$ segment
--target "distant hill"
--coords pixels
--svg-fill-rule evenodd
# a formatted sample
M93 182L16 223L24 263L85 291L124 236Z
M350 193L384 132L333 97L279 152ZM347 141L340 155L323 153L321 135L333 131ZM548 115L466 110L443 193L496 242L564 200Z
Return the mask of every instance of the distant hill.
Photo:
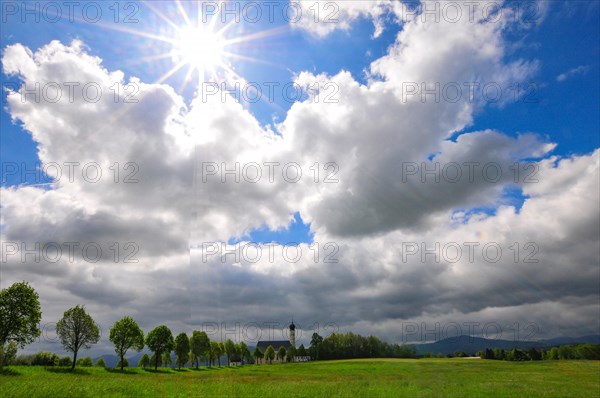
M456 352L463 352L474 355L479 351L485 350L487 348L498 348L507 350L515 348L526 350L531 348L542 349L548 349L554 346L564 345L585 344L600 344L600 335L593 335L578 337L559 337L545 340L533 341L520 341L489 339L464 335L444 339L433 343L409 344L416 349L418 355L422 355L428 353L436 354L440 353L445 355L452 354ZM119 359L115 354L108 354L93 358L94 364L100 357L104 358L107 367L116 367ZM148 353L151 357L152 353L145 350L139 353L134 351L126 357L131 367L136 366L144 353ZM226 356L221 356L221 364L227 364ZM175 355L172 353L173 364L175 364ZM250 352L254 350L254 346L250 346ZM201 362L201 366L205 366L206 363Z
M418 355L422 355L428 352L434 354L441 353L446 355L458 352L464 352L468 354L475 354L479 351L496 348L508 350L515 348L526 350L533 348L548 348L559 345L586 344L600 344L600 335L586 336L577 338L567 337L561 337L547 340L533 341L519 341L491 339L463 335L440 340L434 343L414 344L410 345L416 349Z
M588 336L584 336L576 338L568 337L561 337L545 340L543 340L544 343L550 346L564 345L583 344L600 344L600 335L590 335Z

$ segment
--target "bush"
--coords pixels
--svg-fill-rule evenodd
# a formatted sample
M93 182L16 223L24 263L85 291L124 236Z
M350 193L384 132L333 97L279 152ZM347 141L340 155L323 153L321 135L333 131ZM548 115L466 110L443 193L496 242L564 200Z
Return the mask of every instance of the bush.
M93 362L91 358L92 357L87 356L77 360L77 364L78 366L87 367L91 367L93 366Z
M11 341L0 347L0 367L10 364L15 360L17 351L17 345L15 341Z
M127 358L123 358L123 367L129 367ZM121 368L121 360L119 360L116 366L116 368Z
M103 358L99 358L96 363L96 366L99 367L106 368L106 364Z
M54 366L58 364L59 358L56 354L48 352L39 352L34 355L32 362L31 360L31 365L38 366Z
M28 366L32 365L32 360L33 362L34 355L28 354L30 355L22 355L18 356L13 360L11 364L13 365L20 366Z
M72 361L70 357L68 356L63 356L65 357L61 357L58 362L58 366L68 367L72 365Z

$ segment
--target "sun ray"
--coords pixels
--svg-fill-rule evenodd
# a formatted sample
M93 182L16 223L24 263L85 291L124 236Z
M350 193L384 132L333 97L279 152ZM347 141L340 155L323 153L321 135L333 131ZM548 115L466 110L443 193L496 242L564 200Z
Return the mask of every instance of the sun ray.
M185 62L180 62L173 67L153 83L156 84L160 84L162 83L171 76L184 66L185 66Z
M131 34L140 37L142 37L172 44L176 41L172 38L161 35L154 34L147 32L133 29L122 26L103 23L99 23L100 27L108 29L122 32Z
M225 51L223 53L225 57L237 59L244 61L260 64L265 65L277 67L284 69L288 69L287 67L281 64L278 64L274 63L264 60L256 58L246 56Z
M183 19L186 25L188 26L192 25L192 24L187 13L184 8L181 2L181 0L176 0L176 2L175 2L178 9L179 13Z
M167 17L161 12L147 1L142 1L142 4L152 11L153 12L160 18L166 22L172 27L176 30L178 30L179 26L174 22Z
M148 63L153 61L157 61L163 59L171 58L172 56L171 52L167 52L169 53L162 53L158 54L139 57L136 58L128 62L129 65L136 65L144 63Z
M158 46L160 53L156 54L137 56L131 60L130 64L150 63L164 59L171 58L173 66L155 81L161 83L175 75L182 67L188 66L180 85L180 92L189 84L196 84L213 79L220 81L223 77L218 75L224 72L227 79L232 78L241 78L231 67L231 61L241 61L284 68L282 66L240 53L240 49L251 48L250 43L289 33L288 25L235 37L234 28L236 21L232 20L228 22L222 21L221 14L224 8L218 7L218 12L210 15L205 15L202 7L195 3L189 7L180 0L176 0L172 3L153 3L146 0L142 0L143 5L161 21L166 28L157 33L145 30L139 30L120 25L102 23L98 24L103 28L121 32L145 39L165 43L170 46L170 51L165 52L162 46ZM176 16L177 20L170 19L172 15ZM168 12L166 7L171 7ZM224 1L218 1L222 5Z
M188 68L186 75L183 80L180 86L179 87L177 92L181 94L183 91L185 87L190 81L194 72L194 67L191 65L189 65Z
M287 33L289 33L289 27L285 26L281 26L276 28L275 28L258 32L244 36L232 39L225 40L225 44L228 45L237 44L256 40L268 38Z

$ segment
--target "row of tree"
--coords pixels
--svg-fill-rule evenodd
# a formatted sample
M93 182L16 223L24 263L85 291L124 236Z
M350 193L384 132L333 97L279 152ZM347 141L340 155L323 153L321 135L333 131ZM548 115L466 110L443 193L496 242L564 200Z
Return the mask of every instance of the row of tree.
M288 348L268 346L264 353L258 347L251 353L249 348L243 341L236 345L230 338L226 341L211 341L205 332L194 330L190 336L182 332L175 337L167 326L161 325L150 331L146 336L133 318L126 316L114 324L110 330L109 340L114 344L119 360L118 366L122 369L128 365L125 356L129 350L141 351L145 346L154 354L150 357L146 353L137 365L145 367L153 365L156 370L159 365L172 365L171 353L175 351L176 365L180 368L188 364L199 367L201 360L213 366L217 360L220 366L221 357L226 354L228 366L231 362L248 363L266 361L271 364L274 359L291 361L298 356L303 357L309 356L314 360L366 358L417 358L415 347L387 343L374 336L365 337L354 333L333 333L325 338L314 332L308 351L302 344L298 349L292 346ZM38 294L25 282L18 282L0 292L0 367L14 359L18 348L34 341L41 333L39 326L41 311ZM77 365L92 366L91 359L77 360L77 356L81 348L89 348L100 339L99 328L83 306L78 305L67 310L56 326L57 335L64 348L74 355L69 365L74 369ZM477 354L482 358L515 361L550 359L600 359L600 345L584 344L575 346L559 346L546 351L533 348L527 351L518 350L488 349ZM30 359L31 364L67 364L66 360L51 353L39 353ZM463 352L456 356L467 356Z
M175 337L167 326L161 325L150 331L146 336L133 318L126 316L114 324L110 329L109 340L115 345L115 351L119 358L118 366L122 369L128 365L125 356L129 350L141 351L146 345L153 354L151 358L146 353L140 360L141 367L153 365L155 369L164 364L171 365L171 352L175 352L177 366L182 367L189 363L198 367L202 360L213 366L217 360L220 366L221 356L226 355L228 366L232 360L244 363L264 359L270 362L274 359L294 358L297 353L294 346L287 350L281 346L277 352L271 345L263 352L257 347L252 355L248 346L243 342L236 344L230 339L224 342L211 341L206 333L201 331L193 331L191 337L182 332ZM41 309L37 292L25 282L18 282L0 292L0 366L14 360L16 356L17 348L33 342L41 333L39 326L41 318ZM78 305L65 311L62 318L57 322L56 333L65 350L74 354L70 364L73 370L77 365L91 366L91 359L77 360L78 353L83 348L88 349L100 339L99 328L83 306ZM29 358L22 358L23 362L35 365L64 365L68 362L64 358L60 359L53 353L41 352ZM302 345L299 349L301 355L306 355L306 349Z
M309 351L312 358L321 360L340 359L367 358L417 358L417 353L414 347L406 345L390 344L381 340L375 336L370 336L366 337L350 332L345 334L337 333L333 333L324 339L316 333L313 334Z
M596 344L581 344L572 346L566 345L551 348L547 350L531 348L526 351L515 348L510 350L498 349L487 349L478 353L481 358L488 359L514 361L558 360L573 359L596 360L600 360L600 345Z

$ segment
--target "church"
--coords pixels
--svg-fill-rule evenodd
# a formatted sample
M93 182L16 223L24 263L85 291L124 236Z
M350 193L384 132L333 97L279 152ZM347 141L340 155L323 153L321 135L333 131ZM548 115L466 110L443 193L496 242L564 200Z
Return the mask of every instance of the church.
M258 341L257 346L264 354L268 347L272 346L276 352L283 346L286 350L292 346L296 349L295 332L296 327L292 320L292 322L289 326L289 340ZM277 357L272 361L277 363Z

